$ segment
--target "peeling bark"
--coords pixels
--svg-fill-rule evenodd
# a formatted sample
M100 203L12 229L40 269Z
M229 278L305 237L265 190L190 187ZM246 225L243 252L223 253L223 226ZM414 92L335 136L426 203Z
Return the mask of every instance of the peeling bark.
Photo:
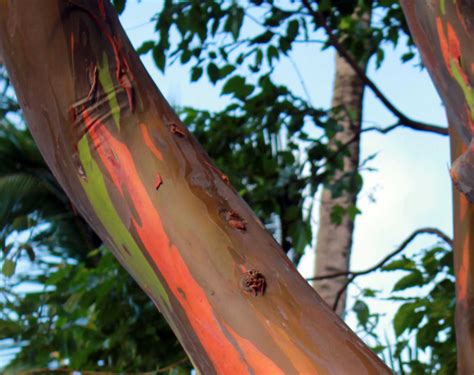
M472 142L474 130L474 94L472 89L474 82L474 2L466 0L440 0L418 1L402 0L401 3L415 41L422 55L425 64L445 105L450 127L452 164L451 173L454 184L462 193L456 190L453 192L454 214L454 251L456 278L456 334L458 354L458 368L460 374L474 374L474 215L474 206L468 202L474 200L474 147Z
M324 303L299 274L278 245L221 173L215 168L207 155L181 122L151 80L126 36L110 3L102 0L42 0L14 1L0 0L0 50L31 131L48 165L78 210L148 295L170 324L197 369L204 374L350 374L389 374L389 370Z

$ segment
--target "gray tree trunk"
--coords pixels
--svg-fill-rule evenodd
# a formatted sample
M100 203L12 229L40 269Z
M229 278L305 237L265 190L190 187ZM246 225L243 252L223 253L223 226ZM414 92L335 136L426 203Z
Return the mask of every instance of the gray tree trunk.
M340 108L335 115L343 130L337 133L332 143L345 144L353 140L347 147L348 154L344 159L343 169L336 174L336 179L346 175L351 175L355 186L355 178L359 166L360 134L362 115L362 106L364 90L364 85L352 68L340 55L336 53L336 68L332 102L332 108ZM331 213L336 206L340 206L346 209L351 205L355 205L357 198L357 191L346 191L339 197L333 198L331 191L325 186L322 192L319 216L319 226L315 251L316 255L315 276L320 276L349 270L350 259L353 237L354 223L347 214L341 222L338 226L331 221ZM337 278L318 280L314 282L314 287L329 306L333 306L340 290L347 281L347 277L343 276ZM339 315L343 315L345 308L346 294L345 292L340 296L336 311ZM362 21L370 23L370 15L367 13L367 19ZM367 66L367 61L360 66L365 70Z

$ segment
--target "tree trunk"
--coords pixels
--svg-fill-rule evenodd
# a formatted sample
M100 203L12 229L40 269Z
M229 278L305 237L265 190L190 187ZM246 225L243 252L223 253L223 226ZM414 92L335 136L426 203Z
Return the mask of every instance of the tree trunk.
M445 105L448 117L451 137L451 152L453 163L451 174L454 184L464 195L457 191L453 192L454 214L454 251L456 278L456 334L458 354L458 369L460 374L474 374L474 217L474 208L467 200L474 201L474 145L472 138L474 131L474 96L472 89L474 85L474 51L472 47L474 42L474 2L465 0L451 1L440 0L420 1L402 0L401 3L412 34L430 74Z
M455 314L457 343L458 365L458 370L459 374L474 374L474 205L470 204L466 197L453 186L454 246L454 256L456 280L456 310ZM466 151L467 147L456 133L452 132L450 137L451 143L451 155L453 161Z
M324 303L298 273L277 244L221 173L216 169L195 139L182 124L151 80L127 38L110 3L102 0L44 0L16 1L0 0L0 50L32 133L47 163L79 211L154 302L170 324L197 369L204 374L324 374L388 374L389 370Z
M332 108L336 109L335 117L342 128L336 135L331 144L346 145L347 154L344 158L343 168L335 175L335 179L349 176L350 182L350 189L344 191L340 197L334 197L330 189L325 186L322 191L319 215L319 226L317 235L315 273L316 277L349 270L351 252L353 239L354 221L348 214L344 214L341 223L335 224L331 219L333 210L340 206L345 210L351 206L355 206L358 192L356 179L359 165L360 135L362 118L364 85L355 71L340 55L336 54L335 63L336 61L335 79L333 91ZM345 310L346 296L345 291L341 294L347 281L347 275L336 278L315 280L313 284L316 290L328 305L334 309L338 315L342 316ZM366 19L360 21L368 25L370 18L370 14L366 14ZM367 65L367 60L360 65L365 72Z

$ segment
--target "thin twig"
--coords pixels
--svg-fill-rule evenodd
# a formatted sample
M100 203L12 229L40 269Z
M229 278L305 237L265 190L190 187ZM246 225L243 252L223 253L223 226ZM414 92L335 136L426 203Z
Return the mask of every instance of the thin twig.
M287 57L293 68L300 82L300 84L306 97L308 103L312 108L312 102L311 97L308 90L303 77L297 65L293 59L288 55Z
M358 276L365 275L374 271L386 264L390 259L397 255L405 249L418 235L423 234L431 234L435 235L439 237L449 245L452 246L452 239L443 232L436 228L427 227L425 228L420 228L415 231L406 239L403 242L399 247L389 254L384 258L373 266L365 270L361 271L343 271L335 273L308 278L307 281L311 281L328 279L335 278L342 276L348 276L353 275Z
M308 0L301 0L304 6L313 18L317 26L322 27L326 32L328 36L328 41L352 68L363 82L365 84L372 90L375 95L393 115L397 117L401 126L407 127L419 131L425 131L447 136L449 132L447 128L414 120L408 117L397 108L381 91L376 85L359 66L357 62L354 58L340 43L328 25L324 17L320 12L313 9Z
M361 132L365 132L374 131L384 134L386 134L394 130L399 127L404 126L400 121L399 121L394 124L384 128L374 126L365 128L362 129Z
M450 246L453 246L453 242L451 238L442 231L436 228L427 227L418 229L411 234L408 238L403 241L401 245L373 266L365 270L359 271L344 271L308 278L307 281L316 281L346 276L347 280L337 293L333 306L333 310L336 310L338 304L342 295L349 285L357 277L371 273L384 266L387 262L400 253L420 234L431 234L439 237Z

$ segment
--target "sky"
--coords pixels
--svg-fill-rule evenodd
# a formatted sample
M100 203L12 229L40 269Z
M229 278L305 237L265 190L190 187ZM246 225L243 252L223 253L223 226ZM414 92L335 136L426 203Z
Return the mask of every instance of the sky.
M364 186L359 196L358 207L362 212L356 221L351 262L351 270L363 270L373 265L393 250L416 229L423 227L435 227L452 236L451 185L448 170L450 162L448 138L434 134L414 131L407 128L400 128L386 135L370 132L363 135L361 145L361 161L376 153L376 158L368 165L377 171L363 172ZM426 70L421 70L413 61L402 65L400 61L401 48L395 51L388 47L382 67L376 70L372 60L367 73L390 100L407 116L422 121L446 126L446 119L443 106ZM222 108L226 103L226 98L219 97L220 90L202 78L198 83L189 83L189 68L177 64L166 69L164 76L156 67L149 55L141 58L161 91L168 100L181 106L191 106L210 110ZM331 48L321 53L319 44L309 46L295 45L291 55L305 81L313 104L320 107L329 107L334 73L334 52ZM157 1L143 0L139 3L129 0L121 21L133 44L138 47L144 40L156 38L153 28L154 23L148 21L158 8ZM364 126L376 125L381 127L393 124L395 119L370 91L366 90L364 101ZM357 280L359 287L370 287L390 291L394 283L403 274L394 272L389 274L375 273ZM294 68L288 60L281 60L274 77L276 81L286 84L296 92L304 95L299 79ZM298 269L305 278L313 276L315 259L314 252L308 250ZM418 237L405 252L408 256L415 251L436 243L437 239L425 234ZM385 303L373 301L370 306L373 311L386 312L385 327L389 322L396 308ZM318 218L316 206L313 216L314 227L312 232L317 233ZM347 323L354 328L355 318L349 314ZM357 295L357 288L350 287L349 296ZM353 300L349 297L349 307Z

